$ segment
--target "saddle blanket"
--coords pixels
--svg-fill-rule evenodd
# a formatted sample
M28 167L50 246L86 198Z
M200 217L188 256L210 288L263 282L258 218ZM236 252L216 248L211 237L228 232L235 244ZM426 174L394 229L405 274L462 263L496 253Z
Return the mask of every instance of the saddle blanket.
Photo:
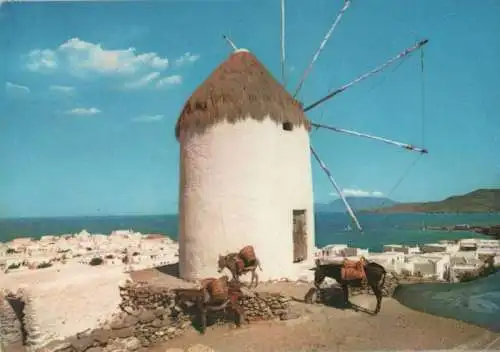
M203 289L207 290L212 300L226 300L229 294L229 290L227 277L224 276L217 279L215 278L209 278L205 279L201 282Z
M364 270L364 264L365 264L364 260L357 261L349 260L346 259L343 266L341 270L341 274L342 280L361 280L366 279L366 274Z
M255 266L255 261L253 261L249 263L245 263L245 262L242 258L238 257L236 260L236 266L238 273L242 273L246 270L245 269L251 268L254 264Z

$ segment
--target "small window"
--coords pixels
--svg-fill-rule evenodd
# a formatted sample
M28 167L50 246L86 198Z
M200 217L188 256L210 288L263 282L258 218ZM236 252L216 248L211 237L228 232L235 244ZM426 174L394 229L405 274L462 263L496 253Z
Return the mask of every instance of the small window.
M293 124L291 122L287 121L282 124L282 126L283 130L288 131L292 131L293 129Z

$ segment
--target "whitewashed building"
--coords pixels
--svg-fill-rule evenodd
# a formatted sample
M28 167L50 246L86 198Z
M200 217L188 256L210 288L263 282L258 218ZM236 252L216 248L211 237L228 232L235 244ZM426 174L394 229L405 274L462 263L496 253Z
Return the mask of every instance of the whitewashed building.
M383 266L388 271L393 271L399 274L404 266L404 264L406 255L402 252L383 252L381 253L370 253L366 258L371 261L375 262Z
M341 251L349 247L345 244L331 244L323 247L319 249L315 252L315 257L320 258L326 259L330 257L335 257L340 256Z
M420 251L420 247L418 246L408 246L397 244L391 244L387 245L383 245L383 251L386 252L399 252L407 254L412 254L421 252Z
M262 263L263 272L259 272L260 279L295 278L299 275L295 261L313 259L314 233L313 197L309 137L309 124L302 107L269 73L253 54L243 48L231 54L195 91L185 104L176 125L176 136L180 144L179 259L181 276L186 279L196 279L217 275L217 261L219 255L239 251L244 245L253 245Z
M477 252L479 257L491 256L495 256L500 255L500 241L496 240L483 240L483 239L478 241L477 248Z
M446 252L448 246L447 244L439 243L427 243L420 246L420 251L423 253L431 253Z
M460 251L473 251L477 250L478 240L479 239L461 239L459 242Z

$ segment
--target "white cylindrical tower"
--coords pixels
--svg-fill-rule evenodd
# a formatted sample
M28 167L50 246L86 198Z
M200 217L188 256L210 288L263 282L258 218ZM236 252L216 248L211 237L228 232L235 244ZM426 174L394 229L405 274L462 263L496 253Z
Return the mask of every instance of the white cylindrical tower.
M181 278L191 280L217 276L217 256L239 251L244 245L253 245L262 265L263 271L258 273L261 280L285 278L296 279L299 274L300 261L312 258L314 243L314 222L312 181L309 142L309 125L302 108L270 74L254 55L245 50L238 50L219 66L193 94L186 103L176 125L176 135L180 143L179 256Z

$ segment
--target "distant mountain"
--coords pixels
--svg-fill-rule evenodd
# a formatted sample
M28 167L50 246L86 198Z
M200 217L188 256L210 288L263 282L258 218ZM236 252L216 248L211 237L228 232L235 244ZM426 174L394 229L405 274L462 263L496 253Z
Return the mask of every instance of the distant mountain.
M417 203L400 203L393 206L381 209L375 209L374 212L389 213L406 213L410 212L433 213L486 213L491 212L493 213L500 212L500 189L479 189L463 195L452 196L441 201Z
M388 207L392 207L398 203L388 198L380 197L346 197L347 200L351 207L355 211L382 208ZM328 203L315 203L315 212L326 213L342 213L346 212L345 206L341 199L336 199Z

